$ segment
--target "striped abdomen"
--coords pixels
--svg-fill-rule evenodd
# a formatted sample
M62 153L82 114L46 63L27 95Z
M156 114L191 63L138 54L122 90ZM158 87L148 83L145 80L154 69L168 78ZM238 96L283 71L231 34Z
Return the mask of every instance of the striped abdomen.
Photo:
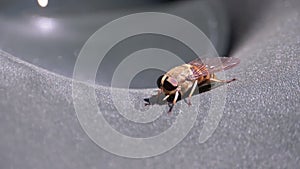
M195 77L194 81L195 80L198 80L198 84L200 84L210 79L210 77L214 74L210 74L205 65L201 64L203 65L196 66L198 65L191 65L191 69L193 73L193 77Z

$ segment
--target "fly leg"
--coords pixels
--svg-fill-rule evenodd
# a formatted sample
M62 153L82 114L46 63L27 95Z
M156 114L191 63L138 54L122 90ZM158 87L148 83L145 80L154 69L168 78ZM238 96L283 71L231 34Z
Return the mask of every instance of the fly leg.
M235 78L234 78L230 80L223 80L217 79L217 78L213 73L209 80L214 82L225 83L229 83L236 80Z
M210 81L222 83L229 83L236 80L235 78L234 78L230 80L223 80L212 78L210 78Z
M169 109L168 114L170 114L171 113L174 106L174 104L172 103L168 103Z
M176 91L175 96L173 102L173 104L176 104L177 100L178 100L179 92L180 91Z
M166 95L163 99L163 101L167 100L170 96L171 95Z
M198 83L198 81L197 79L194 83L190 93L188 97L188 104L190 107L191 103L191 98L195 90Z
M173 108L177 101L179 96L179 91L178 88L175 94L175 96L172 103L168 103L170 108L168 112L169 115L171 113ZM165 96L167 97L170 95Z

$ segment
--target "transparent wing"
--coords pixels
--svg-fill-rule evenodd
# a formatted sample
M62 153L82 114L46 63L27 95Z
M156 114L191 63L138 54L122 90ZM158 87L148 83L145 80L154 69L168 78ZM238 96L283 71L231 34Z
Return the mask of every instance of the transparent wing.
M205 66L205 65L202 61L202 59L198 58L197 59L190 61L188 64L199 67Z
M240 62L241 61L237 58L233 57L215 57L211 58L203 58L202 61L204 65L205 63L207 70L210 72L208 73L213 73L225 70L227 70L239 64Z
M189 64L192 66L191 69L193 73L193 75L188 76L188 80L195 80L201 77L201 76L205 76L209 74L225 70L229 69L239 64L240 62L241 61L237 58L231 57L214 57L210 58L198 58L188 63Z

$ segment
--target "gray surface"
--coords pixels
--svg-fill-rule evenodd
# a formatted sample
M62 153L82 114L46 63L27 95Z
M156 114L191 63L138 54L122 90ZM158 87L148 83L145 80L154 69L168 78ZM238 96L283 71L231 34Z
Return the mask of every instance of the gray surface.
M91 168L117 169L124 168L232 168L298 168L300 164L300 108L299 99L300 91L299 86L300 66L300 19L298 2L291 3L287 2L276 1L269 5L265 12L260 13L260 19L249 19L253 27L239 40L238 34L232 55L241 59L241 64L226 74L230 77L235 77L240 80L228 85L228 91L226 107L221 121L217 129L210 139L202 145L198 143L199 130L203 118L200 114L195 125L186 138L173 149L166 153L156 157L141 160L124 158L113 155L101 149L90 140L81 128L74 112L71 95L71 80L65 77L54 74L17 59L1 52L0 59L0 168L22 168L26 169L43 168L70 168L74 169ZM123 133L134 136L138 133L142 133L139 127L126 126L123 119L112 113L105 115L109 122ZM161 128L168 127L171 116L163 115ZM149 95L149 90L136 90L141 95L136 95L133 100ZM209 92L196 96L205 98L209 96ZM245 19L237 20L234 23L242 23L248 17L245 13ZM101 96L103 88L99 86L97 95ZM206 105L204 100L198 105ZM238 29L241 33L244 29Z

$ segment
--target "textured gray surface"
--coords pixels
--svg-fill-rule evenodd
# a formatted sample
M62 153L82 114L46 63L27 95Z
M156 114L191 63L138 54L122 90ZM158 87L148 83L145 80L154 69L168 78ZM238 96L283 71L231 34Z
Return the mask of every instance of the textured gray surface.
M202 144L198 143L199 128L201 128L202 117L200 114L195 125L186 138L172 150L156 157L145 159L129 159L116 156L104 151L91 141L81 128L74 112L71 95L71 80L62 76L57 75L26 63L2 52L0 58L0 168L20 168L29 169L50 168L65 169L100 168L109 169L132 168L259 168L298 168L300 164L300 90L299 85L300 67L300 19L298 2L290 3L290 1L277 1L268 6L267 12L263 12L259 20L249 20L253 25L252 31L244 32L243 39L236 42L232 56L241 58L241 64L226 74L230 77L235 77L240 80L228 85L228 91L226 107L221 121L216 131L208 141ZM113 113L104 115L111 124L125 134L136 136L143 128L126 125L123 119ZM163 115L160 131L169 125L170 116ZM149 95L149 90L136 90L141 94L133 99ZM209 92L196 96L205 98L209 96ZM204 100L198 105L206 105ZM102 88L98 87L100 97Z

